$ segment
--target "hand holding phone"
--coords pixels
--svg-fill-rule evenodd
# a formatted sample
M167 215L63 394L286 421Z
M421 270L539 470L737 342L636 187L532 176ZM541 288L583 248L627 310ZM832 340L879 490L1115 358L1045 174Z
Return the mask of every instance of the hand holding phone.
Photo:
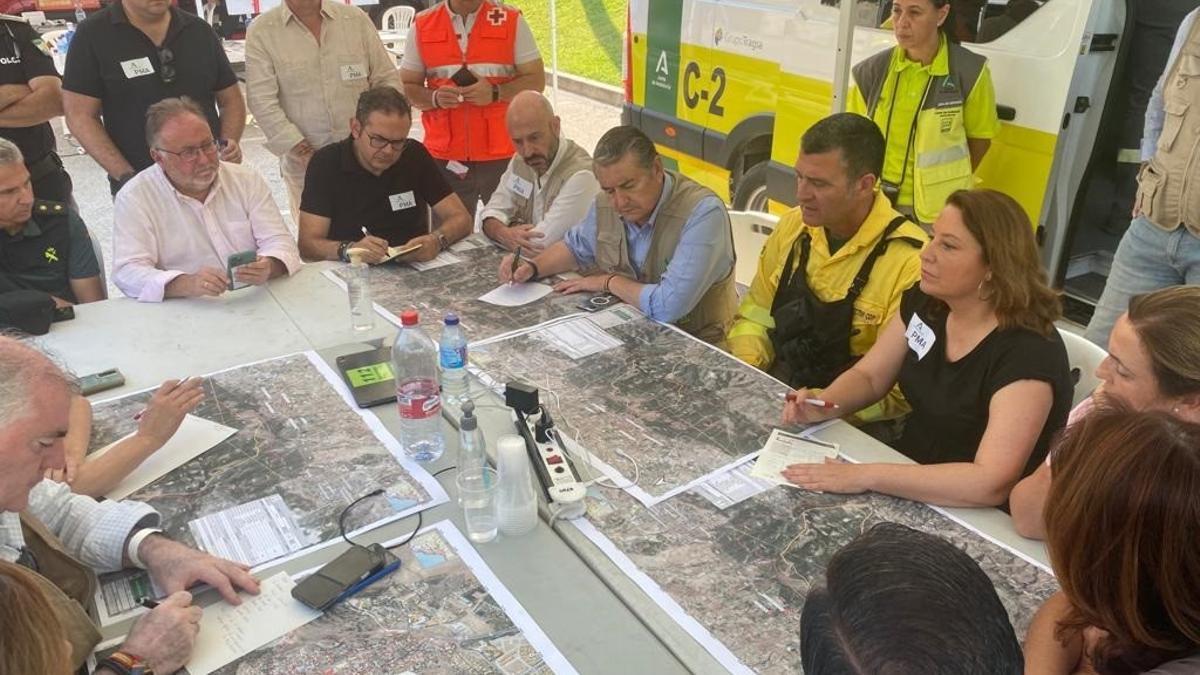
M250 286L252 282L239 280L237 273L242 266L254 263L259 259L255 250L247 250L241 252L230 254L227 258L227 266L228 290L236 290Z

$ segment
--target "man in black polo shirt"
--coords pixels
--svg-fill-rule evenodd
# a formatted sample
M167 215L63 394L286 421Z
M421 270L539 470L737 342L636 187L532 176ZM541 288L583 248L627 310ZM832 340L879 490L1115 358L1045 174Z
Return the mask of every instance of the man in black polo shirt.
M71 203L72 191L71 180L55 150L56 137L48 121L62 114L61 82L47 46L25 19L0 14L0 137L10 140L18 146L26 160L36 198L65 203Z
M86 150L108 173L113 194L137 172L153 164L144 134L145 113L149 106L165 98L187 96L200 105L221 145L221 161L241 162L240 140L247 117L244 100L220 39L202 19L172 7L167 0L119 0L86 18L78 27L68 51L63 88L67 125Z
M301 255L307 260L348 260L347 249L364 249L363 261L375 264L387 256L387 247L411 243L421 248L398 259L421 262L431 260L453 243L471 234L472 220L463 204L451 188L423 144L407 138L412 124L411 107L402 93L387 85L363 91L358 100L354 119L350 120L350 138L320 148L309 161L300 205L299 244ZM429 205L441 224L437 229L430 231Z
M29 175L19 149L10 141L0 138L0 299L6 293L19 290L36 290L52 296L58 306L102 300L106 295L94 249L85 225L76 212L60 202L34 201Z

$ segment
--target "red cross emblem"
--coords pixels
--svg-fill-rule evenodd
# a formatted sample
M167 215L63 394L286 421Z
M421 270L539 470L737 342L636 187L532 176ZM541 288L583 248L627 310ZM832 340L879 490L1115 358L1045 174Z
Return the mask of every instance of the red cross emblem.
M503 9L496 7L489 11L486 17L493 26L500 26L504 24L508 15Z

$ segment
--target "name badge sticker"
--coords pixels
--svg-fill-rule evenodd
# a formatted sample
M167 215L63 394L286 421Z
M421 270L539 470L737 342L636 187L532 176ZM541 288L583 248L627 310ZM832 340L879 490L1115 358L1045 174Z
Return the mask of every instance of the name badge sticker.
M341 79L344 81L348 81L362 79L367 77L366 67L362 64L351 64L341 66Z
M390 206L393 211L398 211L415 207L416 203L413 191L409 191L401 193L389 195Z
M914 313L909 323L906 333L909 348L913 350L917 355L918 361L923 359L932 347L936 340L936 336L932 328L922 321L918 315Z
M509 188L515 193L524 199L528 199L532 196L533 184L529 181L513 173L511 177Z
M143 76L152 75L155 71L148 57L142 57L142 58L127 60L120 63L127 79L132 79Z

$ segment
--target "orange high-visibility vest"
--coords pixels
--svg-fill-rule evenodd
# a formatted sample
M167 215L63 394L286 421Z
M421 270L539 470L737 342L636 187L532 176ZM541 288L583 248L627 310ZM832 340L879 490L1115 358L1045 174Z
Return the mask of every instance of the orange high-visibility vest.
M465 64L475 75L497 85L515 78L515 48L519 10L489 2L482 4L471 31L465 57L460 48L448 3L444 2L420 13L415 19L417 44L426 72L427 87L434 89L444 86L455 86L451 78ZM504 122L509 103L502 100L482 106L465 103L455 108L426 110L422 114L425 135L424 144L434 157L445 160L474 161L508 159L515 153Z

